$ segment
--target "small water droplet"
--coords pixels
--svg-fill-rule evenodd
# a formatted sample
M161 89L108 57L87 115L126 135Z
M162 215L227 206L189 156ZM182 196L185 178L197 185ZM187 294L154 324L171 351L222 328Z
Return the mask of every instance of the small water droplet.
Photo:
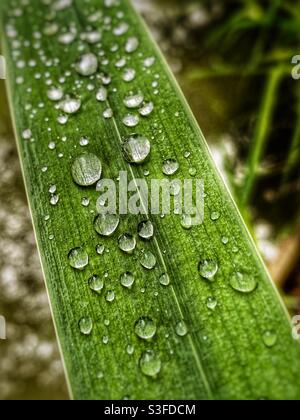
M157 329L156 324L151 318L147 317L142 317L137 320L137 321L134 328L136 335L140 338L146 340L148 340L154 337Z
M184 229L189 230L191 229L193 225L192 220L192 219L191 215L185 214L183 214L181 218L181 224Z
M98 255L103 255L103 254L105 250L105 246L101 244L98 244L96 247L96 251Z
M122 77L125 82L130 82L134 80L136 76L136 71L134 69L130 68L125 70L124 71L123 75Z
M128 288L130 289L133 285L135 281L134 275L130 272L124 272L120 277L120 282L123 287Z
M57 190L57 189L56 185L51 185L49 188L49 193L54 194Z
M126 42L125 47L125 51L128 53L132 53L136 51L138 49L139 45L139 40L135 37L130 37Z
M144 162L150 154L151 146L150 142L147 138L142 135L138 134L132 134L124 140L122 146L125 159L130 163L140 164Z
M119 248L124 252L129 254L133 252L136 246L136 240L134 236L129 233L125 233L121 235L118 240Z
M192 166L189 170L189 172L190 176L195 177L197 174L197 169L193 167Z
M92 53L86 53L81 56L78 60L75 65L75 69L77 73L83 76L90 76L97 72L98 66L98 60L96 55Z
M104 286L104 280L97 275L93 275L88 281L89 286L91 290L97 293L99 293L103 290Z
M232 276L230 280L230 284L232 288L236 291L243 293L251 293L256 289L258 284L256 279L254 276L250 275L247 273L235 272Z
M100 87L96 95L96 99L100 102L104 102L106 101L108 96L108 92L106 88L103 86L101 87Z
M225 236L223 236L221 240L224 245L227 245L229 242L229 238Z
M265 331L263 335L263 341L266 346L266 347L271 348L275 346L277 342L278 338L278 337L275 331L269 330L267 331Z
M90 335L93 329L93 322L91 318L89 317L85 317L81 318L78 324L80 332L84 335L88 336L89 335Z
M126 107L131 109L138 108L141 106L144 100L144 96L140 93L137 94L125 96L124 103Z
M144 66L148 68L152 67L154 64L156 60L155 57L149 57L145 59L144 62Z
M212 221L216 221L219 220L221 215L220 214L218 211L213 211L211 214L211 219Z
M81 201L82 206L87 207L90 205L90 201L89 198L85 197L83 197Z
M110 108L107 108L105 111L104 109L103 116L105 119L110 119L112 118L114 114L112 109Z
M122 121L125 126L130 127L136 127L139 123L139 117L136 115L131 114L127 114L123 119Z
M80 146L84 147L88 145L89 144L89 140L87 138L83 137L82 137L79 142Z
M89 154L84 154L77 157L74 161L72 165L72 176L75 183L81 186L90 186L96 183L100 179L102 171L102 165L98 157L92 154L88 153Z
M199 272L202 278L212 281L214 281L215 275L217 274L219 267L218 268L218 263L214 260L204 260L199 263Z
M103 344L106 344L104 345L108 344L109 340L109 337L107 336L103 336L102 340Z
M183 320L178 322L175 328L176 334L181 337L183 337L187 335L188 331L188 329L186 324Z
M159 279L160 284L164 286L168 286L170 283L170 278L168 274L166 273L165 273L161 275Z
M169 176L174 174L178 171L179 167L179 163L174 159L168 159L163 162L163 167L162 169L164 174Z
M59 196L57 195L52 195L52 197L50 199L50 203L52 206L56 206L58 204L59 200Z
M143 221L139 223L138 228L138 234L142 239L149 240L153 237L154 233L154 229L153 225L151 221L147 220L148 221Z
M133 355L133 354L135 350L133 345L129 344L128 344L126 348L126 350L128 354L129 355Z
M214 310L216 309L217 305L217 300L213 297L209 297L206 302L207 308L213 311Z
M140 368L143 374L150 377L155 378L160 373L162 364L161 365L161 361L159 357L155 352L151 350L147 350L147 351L143 353L141 357L139 362Z
M109 290L108 292L107 290L106 297L106 301L111 303L112 302L115 300L115 292L111 290Z
M51 150L55 150L56 146L56 143L55 142L51 142L48 144L48 148Z
M47 93L48 98L52 101L60 101L63 97L63 93L62 89L54 87L53 87L49 89Z
M118 215L110 214L101 214L95 219L94 226L96 232L102 236L111 236L115 232L119 225L120 220Z
M78 247L71 250L68 255L69 263L71 267L76 269L78 270L82 270L88 265L89 261L89 257L87 253L83 248L79 247Z
M30 129L27 129L23 131L22 136L24 140L30 140L32 136L32 133Z
M152 252L150 251L142 251L141 253L140 262L143 267L149 270L151 270L155 268L157 262L156 258Z

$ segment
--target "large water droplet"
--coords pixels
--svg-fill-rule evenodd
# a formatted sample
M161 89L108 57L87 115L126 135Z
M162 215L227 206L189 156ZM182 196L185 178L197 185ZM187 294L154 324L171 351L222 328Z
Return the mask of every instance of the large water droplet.
M186 324L183 320L178 322L175 328L176 334L181 337L183 337L188 334L188 329Z
M138 108L141 106L144 100L144 96L140 93L133 95L129 95L124 99L124 103L127 108L132 108L130 109Z
M145 137L141 135L137 134L131 134L128 138L124 139L122 146L125 159L130 163L140 164L144 162L147 158L149 154L151 149L151 145L149 140Z
M148 116L153 112L154 108L154 104L151 102L147 103L146 103L139 109L139 113L143 116L145 117Z
M139 236L143 239L149 240L153 237L154 233L154 228L152 222L148 220L149 221L142 221L138 226L138 232Z
M81 318L78 324L80 332L84 335L88 336L89 335L90 335L93 329L93 322L91 318L89 317L85 317Z
M236 291L243 293L249 293L253 292L256 288L258 284L256 278L246 273L237 272L232 275L232 276L230 280L230 284L232 288Z
M93 275L88 281L88 282L90 289L96 293L100 293L103 290L104 286L104 280L97 275Z
M68 255L69 263L71 267L76 269L78 270L82 270L88 265L89 261L89 257L87 253L83 248L79 247L71 250Z
M127 114L123 119L122 121L125 126L130 127L136 127L139 123L139 117L136 115L131 114Z
M174 159L168 159L163 162L163 167L162 169L164 174L170 176L174 174L178 171L179 167L179 163Z
M278 337L275 331L269 330L264 332L263 337L264 345L265 343L266 347L271 348L275 346L277 342L278 338Z
M132 53L136 51L139 46L139 40L135 37L130 37L126 42L125 47L125 51L128 53Z
M150 270L154 269L156 265L157 260L153 253L150 251L145 251L145 250L141 252L140 262L143 267Z
M162 367L161 361L159 357L155 352L151 350L148 350L142 354L139 364L140 364L140 368L143 374L150 377L154 378L158 375L161 370L161 365Z
M80 75L85 76L90 76L97 72L98 66L98 60L96 55L92 53L87 53L83 55L82 55L76 63L75 65L75 69Z
M94 227L97 233L103 236L111 236L115 232L118 227L120 220L118 215L110 214L101 214L95 218Z
M120 236L118 240L119 248L124 252L129 254L133 252L136 246L136 240L134 236L129 233L124 233L124 234Z
M142 317L137 320L137 321L134 328L136 335L142 339L147 340L153 338L156 333L157 328L155 323L151 318L147 317Z
M214 260L204 260L199 263L199 272L201 276L205 279L212 281L214 280L216 274L217 274L219 267L218 268L218 263Z
M124 272L120 277L120 282L123 287L128 288L130 289L133 285L135 281L134 275L130 272Z
M89 153L90 154L85 154L81 155L75 159L72 165L72 176L75 183L81 186L90 186L96 183L100 179L102 171L102 165L98 157L94 155Z

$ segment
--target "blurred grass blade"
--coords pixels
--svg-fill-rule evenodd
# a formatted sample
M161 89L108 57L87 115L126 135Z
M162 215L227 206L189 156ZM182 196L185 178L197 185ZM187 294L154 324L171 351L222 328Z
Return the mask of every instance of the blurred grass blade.
M215 167L204 139L178 87L143 23L128 1L99 0L15 1L2 1L3 46L8 68L8 90L27 190L55 323L72 395L77 399L171 399L300 398L300 354L298 344L292 340L290 322L279 296L272 284L239 213ZM120 171L127 171L129 180L145 179L150 185L151 179L164 179L162 164L167 159L176 159L180 168L173 177L182 180L197 177L205 182L205 221L202 225L184 229L179 215L150 216L156 235L149 241L138 240L133 256L119 250L118 237L126 231L137 237L137 226L146 216L122 216L117 232L109 238L100 237L94 230L95 207L98 194L93 187L80 187L72 181L71 166L75 158L87 152L98 156L102 163L103 177L116 180ZM126 163L120 144L133 130L151 140L151 159L137 166ZM123 101L130 91L143 94L147 102L153 101L154 111L145 118L133 110L129 114L139 115L139 123L135 129L124 126L123 119L129 113ZM100 65L97 76L83 77L76 72L74 66L80 55L88 52L97 54ZM81 108L67 118L49 98L60 100L61 89L65 95L74 95L71 106ZM131 272L135 280L130 290L119 283L123 272ZM103 90L96 101L96 93L103 82L106 86L108 98ZM129 274L122 284L133 283ZM70 268L71 264L85 269L81 271Z

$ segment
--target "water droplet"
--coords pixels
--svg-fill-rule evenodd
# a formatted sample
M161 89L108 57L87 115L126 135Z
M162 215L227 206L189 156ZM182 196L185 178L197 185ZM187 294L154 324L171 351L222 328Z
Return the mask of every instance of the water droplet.
M87 41L90 44L95 44L101 41L102 36L100 32L96 30L94 30L83 34L83 39Z
M57 122L62 125L65 125L68 121L69 119L67 115L62 115L57 118Z
M102 165L98 157L94 155L89 153L90 154L85 154L81 155L75 159L72 165L72 176L75 183L81 186L90 186L96 183L100 179L102 171Z
M181 337L183 337L187 335L188 331L188 329L186 324L183 320L178 322L175 328L176 334Z
M116 36L120 36L124 35L129 29L129 25L125 22L120 23L113 31L113 34Z
M150 270L154 269L156 265L157 260L153 253L150 251L142 251L141 253L140 262L143 267Z
M23 131L22 136L24 140L30 140L32 136L32 133L30 129L27 129Z
M103 344L106 344L104 345L108 344L109 340L109 337L107 336L103 336L102 340Z
M136 240L134 236L129 233L125 233L121 235L118 240L119 248L124 252L129 254L133 252L136 246Z
M152 67L154 64L156 60L155 57L149 57L145 59L144 62L144 66L148 68Z
M179 167L179 163L174 159L168 159L163 162L163 167L162 169L164 174L169 176L174 174L178 171Z
M193 167L192 166L189 170L189 174L193 177L195 177L197 174L197 169Z
M83 137L82 137L79 142L80 146L84 147L88 145L89 144L89 140L87 138Z
M209 297L206 302L207 308L213 311L214 310L216 309L217 305L217 300L213 297Z
M145 117L150 115L153 111L154 110L154 106L153 102L148 102L150 103L146 103L139 109L139 113L143 116Z
M108 96L108 92L106 88L103 86L101 87L100 87L96 95L96 99L101 102L105 102L106 101Z
M89 198L85 197L83 197L81 201L82 206L87 207L90 205L90 201Z
M218 268L218 263L214 260L204 260L199 263L199 272L201 276L205 279L212 281L214 281L215 275L217 274L219 267Z
M76 38L76 33L70 32L65 32L67 33L60 34L58 37L58 42L64 45L70 45Z
M126 350L128 354L129 355L133 355L133 354L135 350L133 345L129 344L128 344L126 348Z
M136 51L138 49L139 45L139 40L135 37L130 37L126 42L125 47L125 51L128 53L132 53Z
M49 193L54 194L57 190L57 189L56 185L51 185L49 188Z
M120 282L123 287L128 288L130 289L133 285L135 281L134 275L130 272L124 272L120 277Z
M81 106L81 100L77 98L73 97L69 97L64 100L60 102L59 106L61 110L67 114L73 114L79 111L79 110Z
M110 119L112 118L114 114L112 109L110 108L107 108L105 111L104 109L103 116L105 119Z
M154 378L160 373L161 369L161 361L159 357L155 352L151 350L147 350L147 351L143 353L141 357L139 362L142 373L147 376Z
M105 250L105 246L101 244L98 244L96 247L96 251L98 255L103 255L103 254Z
M161 275L159 279L159 283L164 286L168 286L170 283L170 278L168 274L166 273L165 273Z
M89 317L85 317L81 318L78 324L80 332L84 335L88 336L89 335L90 335L93 329L93 322L91 318Z
M55 142L51 142L48 144L48 148L51 150L55 150L56 146L56 143Z
M87 53L83 55L82 55L76 63L75 65L75 69L77 73L83 76L90 76L97 72L98 66L98 60L96 55L92 53Z
M229 242L229 238L225 236L223 236L221 240L224 245L227 245Z
M230 280L230 284L232 288L236 291L243 293L249 293L253 292L256 288L258 284L256 278L246 273L237 272L232 275L232 276Z
M137 115L127 114L122 120L124 125L128 127L136 127L139 123L139 117Z
M219 220L221 215L220 214L218 211L213 211L211 214L211 219L212 221L216 221Z
M151 150L151 146L150 142L147 138L142 135L137 134L133 134L124 140L122 146L125 159L130 163L140 164L144 162L147 158Z
M111 236L115 232L118 227L120 220L118 215L108 214L101 214L95 219L94 226L96 232L102 236Z
M141 238L144 239L148 240L152 238L154 234L154 228L152 222L148 220L149 221L142 221L138 226L138 233Z
M58 204L59 200L59 196L57 195L53 195L50 199L50 203L52 206L56 206Z
M63 97L63 93L62 89L54 87L53 87L49 89L47 93L48 98L52 101L60 101Z
M83 248L79 247L78 247L71 250L68 255L69 263L71 267L76 269L78 270L82 270L88 265L89 261L89 257L87 253Z
M134 328L136 335L140 338L146 340L148 340L154 337L157 329L156 324L151 318L147 317L142 317L137 320L137 321Z
M138 94L126 96L124 100L124 103L126 107L131 109L138 108L141 106L144 100L144 96L142 94L138 93Z
M184 229L189 230L191 229L193 225L192 220L192 219L191 215L185 214L183 214L181 218L181 224Z
M109 290L106 295L106 301L111 303L112 302L115 300L115 292L111 290Z
M271 348L275 346L277 342L278 338L276 332L271 330L267 330L269 331L265 331L263 335L263 341L266 346L266 347Z
M134 80L136 76L136 72L135 70L130 68L131 69L128 69L124 70L123 76L122 77L125 82L130 82Z
M104 286L104 280L97 275L93 275L88 281L89 286L91 290L97 293L99 293L103 290Z

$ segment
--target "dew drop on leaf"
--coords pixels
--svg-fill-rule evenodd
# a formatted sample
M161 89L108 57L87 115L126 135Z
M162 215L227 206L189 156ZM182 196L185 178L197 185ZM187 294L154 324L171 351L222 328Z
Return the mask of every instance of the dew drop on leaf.
M136 335L140 338L146 340L153 338L156 333L157 328L155 323L151 318L147 317L142 317L137 320L137 321L134 328Z
M54 87L53 87L48 90L47 95L50 100L55 102L56 101L60 101L63 97L63 93L62 89Z
M97 275L93 275L93 276L89 278L88 282L90 289L96 293L100 293L103 290L104 286L104 280Z
M155 352L151 350L146 350L142 355L139 362L140 368L143 374L150 377L155 378L160 373L162 364L160 358Z
M150 141L144 136L139 134L133 134L123 140L122 146L123 152L125 158L129 163L142 164L146 160L150 153L151 147Z
M219 220L221 215L220 214L218 211L213 211L211 214L211 219L212 221L216 221Z
M168 159L163 162L163 166L162 169L164 174L170 176L174 174L178 171L179 167L179 163L174 159Z
M134 236L129 233L125 233L121 235L118 240L119 248L124 252L129 254L133 252L136 246L136 240Z
M209 297L206 302L206 304L207 308L213 311L216 309L217 305L217 300L213 297Z
M145 252L145 250L141 252L140 262L143 267L149 270L151 270L155 268L157 260L156 259L156 258L152 252L147 250Z
M71 250L68 255L69 263L71 267L78 270L82 270L88 265L89 261L89 257L86 251L82 248L78 247Z
M208 259L206 260L200 261L198 268L200 273L201 277L210 281L214 281L215 275L217 274L218 270L219 269L218 264L215 260Z
M105 111L104 109L103 116L105 119L110 119L112 118L114 114L112 109L110 108L107 108Z
M75 69L77 73L83 76L90 76L96 73L98 68L98 60L96 55L92 53L88 53L82 55L75 64Z
M183 320L178 322L175 328L176 334L181 337L183 337L187 335L188 331L188 329L186 324Z
M74 159L72 166L72 171L71 169L73 179L75 183L81 186L90 186L96 183L100 179L102 171L102 165L98 157L93 154L87 153L89 154L84 154L79 156Z
M108 94L107 90L103 85L102 88L101 86L97 92L96 97L96 99L100 102L105 102L107 100Z
M127 53L131 53L135 52L138 48L139 46L139 42L138 38L134 37L130 37L126 42L125 46L125 50Z
M126 107L131 109L138 108L141 106L144 100L144 96L141 94L140 93L133 95L129 95L125 97L124 102L124 103Z
M241 293L251 293L256 289L258 284L256 278L253 276L246 273L239 272L235 272L232 276L230 280L230 284L233 289Z
M124 272L120 277L120 282L123 287L128 288L130 289L133 285L135 281L134 275L130 272Z
M159 279L159 283L164 286L168 286L170 283L170 278L168 274L166 273L165 273L161 275Z
M114 301L115 299L115 292L111 290L109 290L108 292L107 290L106 297L106 301L110 303Z
M278 337L275 331L269 330L267 331L265 331L263 335L263 341L266 347L271 348L275 346L277 342L278 338Z
M136 71L134 69L130 68L125 70L124 69L123 75L122 77L125 82L130 82L134 80L136 76Z
M101 215L97 216L94 222L94 227L96 231L96 232L102 236L107 236L105 237L111 236L115 232L118 227L120 220L118 215L110 214L99 214Z
M192 219L191 215L185 214L183 214L181 218L181 225L184 229L189 230L191 229L193 225L192 220Z
M80 332L84 335L88 336L89 335L90 335L93 329L93 322L91 318L89 317L85 317L81 318L78 324Z
M144 117L148 116L152 113L154 109L154 105L153 102L149 102L149 103L142 104L144 105L139 109L140 116L141 114Z
M105 250L105 246L102 244L98 244L96 247L96 251L98 255L103 255L103 254Z
M61 110L67 114L74 114L79 111L79 110L81 106L81 100L77 98L73 97L69 97L60 102L59 106Z
M152 222L148 220L149 221L143 221L139 223L138 228L138 234L142 239L149 240L153 237L154 233L154 228Z
M130 127L136 127L139 123L139 117L137 115L127 114L123 119L122 121L125 126Z

